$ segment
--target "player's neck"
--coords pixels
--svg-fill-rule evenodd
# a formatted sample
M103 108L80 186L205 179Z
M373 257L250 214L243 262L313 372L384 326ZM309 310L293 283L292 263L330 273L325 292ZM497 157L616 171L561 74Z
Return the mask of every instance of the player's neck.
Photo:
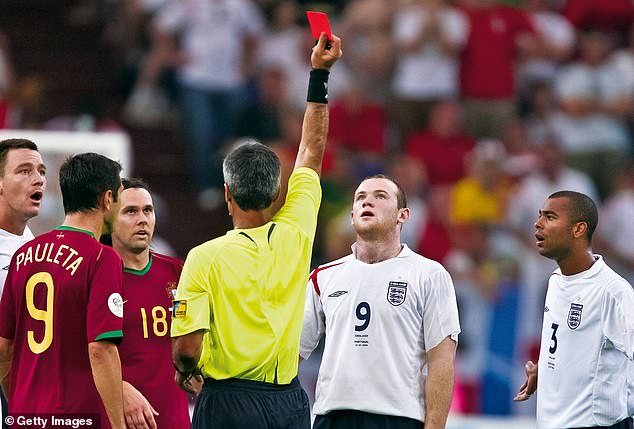
M149 248L140 253L133 253L128 251L124 249L120 249L115 247L115 249L122 259L124 268L133 270L140 271L144 270L147 266L149 262L150 258L150 253Z
M20 236L24 234L28 219L25 219L21 217L12 216L11 213L7 213L6 211L2 210L0 213L0 229L4 230L12 234Z
M591 268L595 261L595 259L591 249L587 248L585 252L574 252L558 262L558 264L563 275L568 276L574 275L586 271Z
M356 259L369 264L378 263L398 256L402 249L400 235L386 240L385 237L376 239L370 239L359 236L357 236L355 251L355 255Z
M92 233L97 240L99 240L102 234L102 229L104 224L103 219L92 212L87 213L81 212L74 212L76 213L67 214L62 225L65 226L83 230Z

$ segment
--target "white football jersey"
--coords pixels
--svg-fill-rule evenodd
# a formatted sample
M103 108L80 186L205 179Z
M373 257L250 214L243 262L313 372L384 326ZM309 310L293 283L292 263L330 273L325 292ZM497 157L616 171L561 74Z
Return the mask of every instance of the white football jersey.
M2 292L7 275L9 266L14 253L24 244L35 237L27 225L22 235L15 235L4 230L0 229L0 294Z
M589 270L570 276L564 276L558 268L550 278L545 304L538 373L537 406L538 428L543 429L602 426L610 426L628 417L628 368L632 362L634 350L634 292L631 285L606 265L601 256L595 255L595 262Z
M325 345L317 382L313 413L321 415L337 409L357 410L372 413L407 417L424 422L425 383L427 371L427 352L449 335L456 341L460 330L454 287L449 274L439 263L418 255L404 245L397 257L373 264L367 264L356 259L353 254L317 268L311 275L307 291L304 322L300 346L300 357L307 359L325 333Z

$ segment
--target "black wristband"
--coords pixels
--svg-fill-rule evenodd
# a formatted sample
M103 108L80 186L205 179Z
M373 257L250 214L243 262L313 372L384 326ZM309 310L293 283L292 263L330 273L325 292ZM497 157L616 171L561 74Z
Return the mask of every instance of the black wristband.
M327 104L328 102L328 81L329 71L322 69L312 69L310 72L310 76L308 88L307 99L308 102L313 102Z
M173 363L173 366L176 371L177 372L183 376L189 376L191 377L195 371L195 370L188 372L186 372L180 371L178 367Z

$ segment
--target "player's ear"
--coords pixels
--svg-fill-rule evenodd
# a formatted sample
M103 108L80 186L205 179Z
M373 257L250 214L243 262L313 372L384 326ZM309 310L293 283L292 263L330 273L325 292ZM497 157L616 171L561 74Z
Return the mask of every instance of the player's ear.
M99 199L99 203L100 207L106 211L109 211L113 205L114 200L113 198L113 194L112 190L108 190L101 194L101 195Z
M410 209L406 207L404 208L399 209L398 217L397 218L397 222L403 224L407 221L410 215Z
M226 183L224 185L224 194L225 202L227 202L227 203L231 201L231 196L229 193L228 187Z

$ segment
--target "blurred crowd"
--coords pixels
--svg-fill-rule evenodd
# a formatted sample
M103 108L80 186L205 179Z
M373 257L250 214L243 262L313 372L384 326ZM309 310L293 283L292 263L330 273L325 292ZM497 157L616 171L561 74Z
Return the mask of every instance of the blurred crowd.
M0 36L0 128L109 129L116 127L173 127L181 131L190 162L191 184L201 207L213 210L223 204L221 162L225 149L238 139L255 138L274 148L282 159L285 174L290 174L300 136L312 40L303 11L320 10L329 13L334 33L342 38L344 56L329 82L331 121L323 178L323 200L313 265L346 255L355 236L350 221L351 194L363 176L382 172L395 178L405 188L412 215L403 232L404 241L414 250L445 265L456 282L463 332L460 338L455 409L467 413L507 414L513 412L510 399L518 384L518 363L537 356L546 283L555 265L535 252L533 223L547 195L561 189L581 191L599 202L601 213L595 248L621 275L634 284L634 6L631 0L362 0L309 2L288 0L85 0L79 4L75 19L102 19L105 35L116 63L116 86L121 108L117 123L99 117L87 106L71 120L34 124L29 113L39 83L16 77L12 68L10 42Z

